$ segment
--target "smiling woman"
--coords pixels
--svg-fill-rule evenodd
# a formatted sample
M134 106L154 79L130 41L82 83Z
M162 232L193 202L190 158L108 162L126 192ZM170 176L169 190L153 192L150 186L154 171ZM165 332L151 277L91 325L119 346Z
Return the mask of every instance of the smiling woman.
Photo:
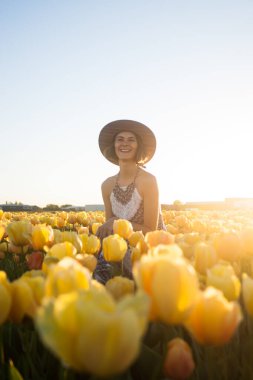
M159 192L157 182L155 176L143 169L145 164L153 157L156 147L156 139L153 133L148 127L141 123L131 120L117 120L106 125L101 131L99 137L99 144L102 154L111 162L119 166L119 170L117 174L106 179L102 184L102 193L105 209L106 222L97 230L97 235L101 240L109 235L113 234L113 224L116 219L125 219L131 222L134 231L141 231L144 233L158 229L165 229L161 214L159 199ZM127 260L129 255L125 255Z

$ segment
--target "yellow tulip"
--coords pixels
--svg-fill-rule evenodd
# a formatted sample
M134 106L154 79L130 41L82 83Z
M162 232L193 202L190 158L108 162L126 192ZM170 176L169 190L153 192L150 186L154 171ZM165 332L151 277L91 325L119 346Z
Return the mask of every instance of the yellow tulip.
M1 242L0 245L0 251L4 252L8 252L8 243L4 241L5 242Z
M0 225L0 241L1 241L5 233L5 227L2 225Z
M76 260L70 257L66 257L54 265L50 266L49 265L47 277L45 283L45 296L53 297L57 297L61 294L66 293L80 289L88 289L90 285L91 277L90 271L84 267Z
M128 239L129 245L133 247L136 247L137 243L141 240L144 240L144 233L143 235L142 231L136 231L132 232L132 233Z
M34 226L32 232L32 245L35 250L43 250L44 246L47 245L51 244L54 238L54 235L52 227L50 226L42 225L38 224Z
M89 218L87 212L83 211L76 214L76 219L77 223L78 223L85 226L89 225Z
M118 234L120 236L125 239L128 239L131 235L133 232L133 228L131 222L125 219L115 219L113 223L113 230L114 234Z
M98 222L93 222L91 228L92 233L95 235L96 235L98 228L103 224Z
M124 257L126 253L128 246L127 248L127 243L123 238L116 234L112 235L110 235L107 237L103 239L103 243L102 244L103 248L103 252L105 260L108 261L116 262L121 261Z
M194 245L194 265L196 270L201 274L206 274L207 269L212 267L213 265L217 263L218 259L218 257L215 249L211 243L205 242L200 242Z
M29 271L24 273L21 278L26 282L32 291L34 299L35 302L37 306L40 305L44 296L45 288L45 278L42 271L36 271L32 270L34 271ZM37 272L40 272L36 275L33 274Z
M87 226L81 226L79 227L78 227L77 231L79 235L84 234L90 235L89 234L89 227Z
M246 309L249 315L253 317L253 279L250 277L245 273L243 273L242 278L242 291L243 301Z
M90 270L90 272L93 272L95 270L97 263L97 258L93 255L84 253L80 253L76 255L75 259L82 265Z
M93 235L89 235L85 246L85 253L91 254L95 254L100 250L101 244L100 240L97 236Z
M6 228L6 231L8 235L9 239L14 245L19 246L24 246L30 243L31 240L32 230L33 227L31 223L26 221L16 221L9 223Z
M236 275L232 266L226 263L218 263L208 270L207 271L207 277L206 282L207 286L212 286L222 291L225 297L230 301L237 300L240 294L241 286L240 281Z
M232 262L241 258L243 250L242 243L238 233L231 231L226 231L216 235L214 238L214 246L216 250L219 257L224 260Z
M2 209L0 209L0 221L2 218L4 213Z
M193 336L199 343L209 345L221 345L227 343L233 335L242 319L242 314L240 306L236 301L228 301L220 290L212 287L208 287L199 295L187 320L184 324L186 328L190 331Z
M25 279L19 278L11 283L12 304L9 316L10 320L16 323L20 323L25 316L34 317L37 307L33 292L31 288Z
M141 258L142 254L139 248L135 247L131 247L131 261L132 265Z
M178 257L175 255L163 254L155 256L147 255L142 256L140 260L134 264L133 273L138 287L146 292L151 297L151 310L150 319L158 319L166 323L173 324L179 324L186 319L199 291L199 285L195 270L183 257Z
M56 219L56 224L57 228L63 228L66 224L66 220L61 217L58 216Z
M150 247L152 247L156 246L160 244L170 244L174 243L175 239L174 235L168 232L169 231L159 230L154 230L156 231L151 231L146 233L145 237L145 241L150 249Z
M115 276L107 281L105 286L106 288L111 294L115 300L118 300L123 297L127 294L133 294L135 290L135 286L134 281L122 276Z
M63 231L62 234L62 242L69 242L73 244L77 251L77 253L80 253L82 250L82 241L77 233L73 231Z
M147 325L148 305L148 300L145 295L131 296L131 298L116 303L108 293L93 288L87 291L81 291L60 295L56 300L48 299L39 310L36 321L37 328L43 342L66 365L80 372L84 372L103 377L115 375L124 371L132 364L139 354L141 339L145 331Z
M193 259L194 255L194 245L186 242L186 241L181 240L177 242L177 243L183 252L185 258L189 259L189 260Z
M58 229L53 229L54 237L53 242L54 240L54 244L61 243L63 241L62 238L62 232Z
M183 237L183 238L185 242L190 244L192 245L198 243L201 239L201 234L195 231L193 232L185 233Z
M45 275L47 275L49 271L49 267L52 265L54 265L58 263L59 261L59 259L55 257L45 256L45 257L42 264L42 270Z
M7 319L10 311L12 302L12 298L10 288L10 284L4 271L0 271L0 325L4 323Z
M170 255L172 257L183 257L183 253L179 245L175 244L161 244L149 249L148 254L152 256L154 256L166 254Z
M76 249L74 245L70 242L67 241L60 243L54 245L49 249L47 253L47 257L54 257L58 259L61 259L65 257L65 256L74 257L76 253Z

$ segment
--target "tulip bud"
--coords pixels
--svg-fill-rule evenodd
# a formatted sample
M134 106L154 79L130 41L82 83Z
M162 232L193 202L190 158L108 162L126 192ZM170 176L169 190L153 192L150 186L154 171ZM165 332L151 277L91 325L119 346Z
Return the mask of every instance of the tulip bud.
M189 345L183 339L179 338L173 338L168 344L168 348L163 367L165 375L174 380L184 380L190 377L195 367L195 364L193 358L191 349Z

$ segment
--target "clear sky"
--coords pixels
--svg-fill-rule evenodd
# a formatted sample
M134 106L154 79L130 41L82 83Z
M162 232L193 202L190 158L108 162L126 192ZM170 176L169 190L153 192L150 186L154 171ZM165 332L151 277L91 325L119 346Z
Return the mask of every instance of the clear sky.
M0 0L0 9L0 203L16 201L41 206L51 203L82 205L101 202L100 185L106 177L117 173L117 167L104 159L99 150L97 140L101 128L110 121L124 118L137 120L149 126L156 133L157 149L155 156L147 166L147 170L156 175L160 190L160 203L171 203L177 199L183 202L222 200L228 197L253 197L252 165L253 161L253 1L249 0L191 0L42 0Z

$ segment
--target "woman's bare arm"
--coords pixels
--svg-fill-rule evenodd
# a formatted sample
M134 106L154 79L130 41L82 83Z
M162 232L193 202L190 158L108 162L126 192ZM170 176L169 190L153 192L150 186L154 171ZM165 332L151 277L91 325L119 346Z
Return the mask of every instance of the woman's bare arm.
M157 228L159 212L159 194L158 187L156 179L153 175L150 175L145 178L143 178L141 186L144 205L144 221L143 225L132 223L134 231L141 230L144 234L150 231L156 230Z
M113 179L109 178L105 181L104 181L101 187L102 194L105 210L105 216L106 222L98 228L96 235L101 239L113 233L113 223L115 219L117 219L113 214L111 206L110 198L111 188L112 188L111 183L112 180Z

